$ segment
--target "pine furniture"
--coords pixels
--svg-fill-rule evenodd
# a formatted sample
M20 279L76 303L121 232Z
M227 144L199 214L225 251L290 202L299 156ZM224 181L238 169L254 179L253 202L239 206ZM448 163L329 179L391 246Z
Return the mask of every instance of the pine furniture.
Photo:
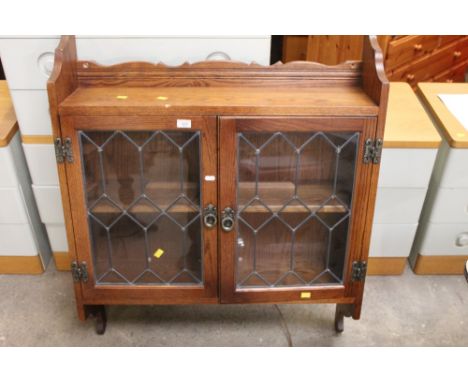
M467 169L468 157L468 131L449 110L440 98L438 94L468 94L468 84L420 83L418 87L418 92L423 103L435 122L443 139L436 161L428 192L410 259L414 272L418 274L463 274L465 264L468 259L468 173Z
M382 35L377 38L383 51L386 74L391 82L407 82L415 89L419 82L465 82L465 76L468 66L468 36L460 35ZM331 65L348 60L361 58L363 35L355 35L348 36L340 35L330 35L312 36L283 36L283 61L287 62L299 59L315 61Z
M409 84L402 82L390 82L388 105L381 162L378 181L376 202L369 255L368 270L368 275L398 275L404 271L412 246L437 154L441 142L441 138L434 123Z
M104 332L106 322L104 305L115 304L282 303L336 303L335 329L342 332L344 316L360 317L388 93L381 53L375 38L366 39L362 62L350 62L330 67L310 62L298 62L268 66L230 62L203 62L172 67L161 64L133 62L110 66L77 60L75 38L65 35L56 51L54 67L48 83L49 99L74 283L79 319L96 316L98 334Z

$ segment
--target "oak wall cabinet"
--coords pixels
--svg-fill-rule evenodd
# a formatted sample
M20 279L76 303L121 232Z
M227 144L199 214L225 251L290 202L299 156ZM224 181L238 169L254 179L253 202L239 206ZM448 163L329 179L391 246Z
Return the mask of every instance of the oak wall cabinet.
M97 331L102 334L106 324L104 304L280 303L337 303L335 328L343 331L343 316L360 317L388 91L380 50L374 38L366 39L362 61L329 66L308 62L264 66L227 61L203 62L172 67L161 64L135 62L106 66L76 59L75 38L63 37L56 51L54 68L48 83L48 90L66 223L79 318L97 316Z

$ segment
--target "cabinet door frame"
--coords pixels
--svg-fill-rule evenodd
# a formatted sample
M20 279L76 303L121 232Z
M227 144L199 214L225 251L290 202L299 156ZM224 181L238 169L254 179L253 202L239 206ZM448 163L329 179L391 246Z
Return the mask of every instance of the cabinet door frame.
M135 131L148 130L178 130L177 119L191 119L191 131L200 131L201 165L200 181L201 193L201 215L206 205L210 204L217 205L217 140L216 117L212 116L200 117L185 116L181 117L172 116L156 117L132 116L63 116L61 120L61 134L63 139L67 137L71 138L74 163L65 163L66 174L71 216L67 220L72 227L74 239L74 245L70 245L70 259L87 263L89 278L87 282L79 282L82 304L176 304L199 303L218 303L217 235L216 228L208 229L201 223L201 232L203 236L202 252L203 262L203 285L104 285L96 285L91 250L91 243L88 222L83 177L83 167L78 132L90 130L108 131L113 130ZM215 175L215 179L211 178L204 178L208 175Z
M356 155L356 169L351 210L352 212L349 228L348 251L344 269L343 284L338 284L291 287L260 287L236 289L236 255L235 250L236 228L229 232L225 232L219 227L220 298L222 303L290 303L299 302L303 303L312 302L355 303L357 296L357 292L351 281L352 262L362 260L363 239L366 228L366 217L372 174L372 164L363 164L364 143L366 139L375 139L377 121L377 117L266 117L221 117L219 125L220 158L219 177L219 197L218 210L222 211L225 207L231 207L237 212L236 190L237 184L237 132L245 131L254 132L308 132L319 131L360 132Z

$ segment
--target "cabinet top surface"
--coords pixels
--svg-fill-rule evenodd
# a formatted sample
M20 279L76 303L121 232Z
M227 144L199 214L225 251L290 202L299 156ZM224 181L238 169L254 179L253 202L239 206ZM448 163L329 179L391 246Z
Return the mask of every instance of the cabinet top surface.
M340 86L332 87L283 87L262 88L258 87L102 87L79 87L59 105L60 115L126 115L130 114L149 115L280 115L347 116L365 116L373 117L377 116L379 110L377 105L366 95L360 87Z
M8 87L6 81L2 80L4 81L0 81L0 147L7 146L10 141L14 135L18 130L18 126L14 110L9 93Z
M441 132L451 147L458 148L468 148L468 132L453 114L449 110L438 96L440 94L468 94L468 83L420 83L418 86L418 90L423 100L439 125Z
M413 91L409 84L395 82L390 84L389 97L385 130L384 137L384 147L389 148L437 148L440 146L441 138L434 124L431 120L417 96Z

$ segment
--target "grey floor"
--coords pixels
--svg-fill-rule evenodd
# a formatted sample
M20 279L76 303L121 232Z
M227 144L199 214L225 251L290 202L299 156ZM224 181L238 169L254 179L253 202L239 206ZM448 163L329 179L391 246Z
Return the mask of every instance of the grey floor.
M334 305L281 305L277 307L270 305L112 307L108 308L108 327L104 336L95 335L93 321L81 322L76 318L70 273L58 272L51 265L46 273L40 276L0 276L0 345L5 346L287 346L291 343L295 346L468 346L468 285L463 276L416 276L408 268L402 276L392 277L368 277L361 320L345 319L345 333L337 334L333 330Z

